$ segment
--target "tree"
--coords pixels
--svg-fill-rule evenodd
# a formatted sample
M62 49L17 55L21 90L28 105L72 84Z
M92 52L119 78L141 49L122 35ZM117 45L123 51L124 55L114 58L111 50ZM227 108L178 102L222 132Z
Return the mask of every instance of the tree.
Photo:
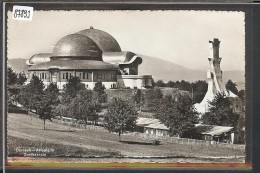
M45 87L43 83L37 76L33 76L29 83L21 89L21 95L19 100L24 107L29 111L33 109L38 110L36 109L41 99L42 99L44 87Z
M12 104L16 102L17 102L17 98L19 97L20 89L19 85L18 87L17 84L17 74L11 69L13 68L8 67L7 72L7 90L8 102L8 106L14 105Z
M102 82L98 81L100 82L95 83L94 90L95 91L97 95L97 99L98 103L106 103L107 101L107 94L105 93L105 89L106 89L104 85L103 86Z
M170 81L167 82L166 86L172 88L176 87L175 86L175 82L174 82L170 80Z
M8 86L13 85L17 83L17 74L11 69L13 68L8 67L7 72L7 84Z
M228 91L230 91L235 94L238 95L237 83L236 85L232 80L228 80L225 86Z
M132 93L132 96L135 106L138 107L140 112L142 111L142 107L144 104L144 96L141 89L134 89Z
M88 121L92 121L94 123L97 121L98 117L98 112L102 111L101 110L101 108L100 104L93 99L94 95L93 91L92 91L85 89L79 92L75 98L73 98L71 102L68 106L68 110L70 113L71 117L78 119L76 120L81 120L85 122L85 124L86 126Z
M158 109L157 108L159 105L163 97L162 91L158 88L153 88L148 90L147 89L145 96L145 106L147 110L147 111L154 112Z
M160 80L159 79L156 83L155 81L155 86L160 87L166 87L166 83L165 85L164 81Z
M136 124L137 114L136 110L135 109L129 102L125 101L120 98L113 98L112 102L110 103L106 113L104 117L104 124L106 129L110 132L114 132L118 133L119 137L119 141L121 141L121 139L120 135L127 131L130 131L134 129Z
M166 95L164 99L162 101L156 112L155 117L161 120L170 130L170 135L174 135L181 136L186 132L194 127L197 122L198 124L198 114L195 109L192 102L191 98L187 95L183 95L179 94L175 96L170 95Z
M244 144L245 142L245 128L244 130L245 126L245 119L244 117L240 115L238 121L237 125L235 129L239 137L239 142Z
M238 96L244 103L245 101L245 91L246 90L242 89L238 92Z
M80 79L76 76L72 76L67 82L64 88L63 100L64 103L69 103L72 98L76 97L78 92L81 90L85 89L85 88L84 84L82 84Z
M217 93L212 101L209 101L209 112L205 113L202 117L202 119L203 123L213 125L225 126L229 126L236 127L238 122L239 116L239 115L234 112L232 106L232 104L228 97L226 97L225 93Z
M53 111L58 104L59 102L59 97L58 99L59 94L59 90L56 84L51 83L44 91L41 95L41 97L36 106L37 113L39 114L40 120L41 118L44 122L44 131L45 129L45 123L47 119L51 121L51 119L53 116Z
M200 103L203 99L207 91L208 85L206 81L199 80L191 84L192 86L193 98L193 102L196 103Z
M180 80L182 81L177 81L175 85L175 88L180 88L178 89L183 90L191 92L192 91L192 87L191 83L187 82L189 81Z
M24 72L20 73L17 75L17 82L19 85L23 85L26 81L27 80L26 76Z
M53 115L63 117L63 116L68 117L68 106L64 104L61 103L59 104L58 105L54 107L53 112L52 110Z

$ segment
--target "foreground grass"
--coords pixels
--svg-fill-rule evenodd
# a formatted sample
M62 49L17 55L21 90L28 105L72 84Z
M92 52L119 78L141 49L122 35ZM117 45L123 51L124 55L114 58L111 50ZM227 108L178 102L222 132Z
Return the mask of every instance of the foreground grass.
M82 158L101 157L107 158L110 157L118 157L122 155L118 152L112 151L103 151L88 149L72 146L59 144L55 144L47 142L39 141L34 141L11 136L7 136L8 155L9 157L22 156L25 154L18 151L16 150L21 147L25 149L35 148L40 149L46 149L53 150L50 152L44 152L46 153L46 157L78 157ZM37 152L38 154L42 152Z
M15 157L17 147L47 147L55 149L53 153L48 153L48 157L60 157L68 158L77 157L87 158L96 156L111 159L116 159L115 157L120 158L122 155L129 158L146 158L150 157L156 159L156 157L161 157L173 161L179 161L179 158L192 159L191 163L198 159L203 159L203 161L215 161L214 157L231 159L233 156L232 162L240 162L245 158L237 159L237 158L245 155L244 151L222 148L212 145L207 146L203 145L197 145L174 143L163 140L161 141L160 145L154 146L151 139L146 139L134 134L122 134L122 142L118 142L118 134L110 133L107 131L99 128L95 129L91 128L83 129L79 129L48 121L46 125L47 130L43 130L43 121L36 117L32 117L22 114L14 114L10 113L8 116L7 130L8 134L8 151L9 157Z

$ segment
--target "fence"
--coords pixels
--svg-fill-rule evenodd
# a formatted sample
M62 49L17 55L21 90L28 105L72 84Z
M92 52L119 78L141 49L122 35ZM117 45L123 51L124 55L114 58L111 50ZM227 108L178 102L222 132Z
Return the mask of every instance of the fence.
M245 145L234 144L224 143L213 141L200 140L196 139L182 138L173 137L161 136L157 136L149 134L141 133L137 132L134 134L143 138L150 139L155 140L153 139L158 139L163 141L172 142L170 143L185 144L195 145L206 146L211 146L217 148L217 147L222 148L227 148L235 150L239 150L244 151L245 149Z
M132 133L128 133L128 135L132 135L147 139L153 140L158 139L162 141L171 142L171 143L184 144L194 145L205 146L205 147L210 146L216 148L227 148L235 150L239 150L244 151L245 149L245 145L234 144L224 143L213 141L200 140L196 139L182 138L173 137L163 136L159 136L148 134L138 132L134 132ZM58 117L56 117L51 120L54 122L60 124L66 125L77 128L82 129L89 129L103 131L107 131L104 127L96 125L87 125L84 123L75 120L70 118L65 118L64 116L65 119ZM37 114L30 112L29 111L29 115L38 116Z
M73 119L65 119L58 117L54 117L56 118L52 118L52 121L55 123L61 124L69 126L76 128L83 129L89 129L103 131L108 131L104 129L104 127L96 125L90 124L86 125L85 123L78 121L77 121Z

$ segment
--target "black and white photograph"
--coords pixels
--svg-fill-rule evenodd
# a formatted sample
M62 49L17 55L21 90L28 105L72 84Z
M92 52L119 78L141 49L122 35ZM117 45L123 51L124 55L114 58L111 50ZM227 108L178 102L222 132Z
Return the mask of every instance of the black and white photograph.
M245 120L246 116L245 95L245 13L240 11L179 10L110 10L34 10L30 20L15 20L13 11L7 11L7 149L8 163L14 163L23 161L30 162L117 163L245 163Z

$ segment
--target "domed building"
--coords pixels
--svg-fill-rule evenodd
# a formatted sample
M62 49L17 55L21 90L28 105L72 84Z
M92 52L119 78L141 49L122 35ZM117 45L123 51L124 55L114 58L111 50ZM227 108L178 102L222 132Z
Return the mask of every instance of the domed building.
M103 31L92 28L84 30L65 36L58 41L54 47L52 53L42 53L36 54L29 58L26 62L29 67L28 72L28 82L34 74L41 79L46 86L52 82L57 84L57 85L60 90L66 84L67 80L73 76L77 76L84 83L86 88L93 89L96 82L101 81L107 89L120 88L147 88L152 87L152 75L138 75L138 67L142 62L142 58L136 55L135 53L127 51L121 51L120 45L118 43L111 35Z

